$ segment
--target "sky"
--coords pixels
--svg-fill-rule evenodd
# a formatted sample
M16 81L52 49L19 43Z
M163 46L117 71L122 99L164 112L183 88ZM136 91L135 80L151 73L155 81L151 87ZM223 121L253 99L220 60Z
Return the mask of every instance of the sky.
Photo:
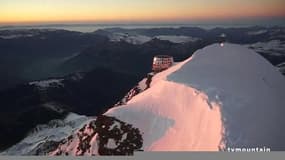
M194 22L211 21L234 20L242 20L279 18L284 19L285 15L285 0L0 0L0 24L33 23L73 23L82 22L86 23L91 22L103 23L138 22L151 22L155 23L164 22Z

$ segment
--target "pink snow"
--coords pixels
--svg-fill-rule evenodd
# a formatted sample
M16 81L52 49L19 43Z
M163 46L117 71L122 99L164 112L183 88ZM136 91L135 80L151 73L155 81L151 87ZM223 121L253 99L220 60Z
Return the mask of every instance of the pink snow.
M192 57L174 66L169 69L154 76L153 80L149 89L136 96L125 105L111 109L104 115L113 116L140 129L143 137L143 150L148 151L217 151L226 149L228 147L257 147L270 146L277 150L281 143L279 139L284 138L284 131L279 128L284 125L283 117L285 114L284 108L285 104L285 78L278 72L276 68L262 57L253 51L239 45L225 43L222 48L218 43L196 51Z
M223 129L222 126L222 119L219 105L215 103L212 103L212 109L209 105L207 95L200 93L195 89L182 84L171 82L167 80L167 76L172 73L191 60L191 57L189 59L176 65L169 69L155 76L150 88L132 99L127 105L110 109L106 114L107 115L116 117L123 121L131 124L140 129L143 134L144 144L143 150L148 151L187 151L191 150L218 151L220 145L221 145ZM203 119L200 117L206 117Z
M222 138L222 125L221 116L218 104L213 104L212 110L209 106L207 100L207 96L187 86L165 81L161 81L161 82L136 97L127 104L129 105L111 109L106 115L114 116L125 122L132 124L143 132L144 146L144 151L182 151L193 150L218 151ZM199 118L201 117L206 117L203 119Z

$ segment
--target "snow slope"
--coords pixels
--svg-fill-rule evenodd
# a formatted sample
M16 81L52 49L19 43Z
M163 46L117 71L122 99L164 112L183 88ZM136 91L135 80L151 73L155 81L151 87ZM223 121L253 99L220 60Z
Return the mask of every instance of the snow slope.
M285 62L283 63L282 63L278 65L277 66L280 72L285 75Z
M65 138L56 149L48 154L55 155L91 155L130 154L135 151L225 151L229 148L241 147L260 148L267 147L273 150L285 150L285 131L284 127L285 103L285 79L277 69L257 53L243 46L225 43L224 45L214 44L197 51L188 59L162 72L155 75L152 79L150 87L137 95L123 105L108 110L104 115L83 123L84 127L75 132L70 132L70 138Z
M132 124L141 130L144 142L143 149L146 151L213 151L224 150L228 147L269 147L273 150L285 150L285 145L283 140L285 137L285 130L281 127L285 125L284 117L285 113L285 78L278 72L276 68L255 52L239 45L227 44L222 47L219 45L215 44L198 51L189 59L155 76L153 83L151 88L135 97L124 106L109 110L105 115L113 116L125 122Z
M223 143L228 147L260 147L265 146L269 147L273 150L285 150L284 137L285 130L281 127L285 124L284 118L285 110L284 108L285 104L285 79L278 71L278 70L267 61L256 53L252 51L237 45L226 44L225 47L219 47L215 45L207 47L195 53L193 59L179 70L168 77L169 80L184 84L191 86L204 93L207 94L209 101L219 103L221 110L224 133Z
M37 87L38 89L43 90L47 89L48 88L53 86L55 87L59 86L63 86L65 85L61 82L65 79L50 79L48 80L37 81L31 82L30 81L29 85L33 85Z

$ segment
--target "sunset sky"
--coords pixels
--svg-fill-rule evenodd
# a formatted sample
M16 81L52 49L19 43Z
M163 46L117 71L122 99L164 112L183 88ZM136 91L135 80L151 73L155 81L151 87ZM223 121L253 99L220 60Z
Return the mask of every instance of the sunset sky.
M182 22L219 20L242 19L277 17L281 18L285 17L285 0L0 0L0 24L23 23L33 23L84 22L112 23L113 22Z

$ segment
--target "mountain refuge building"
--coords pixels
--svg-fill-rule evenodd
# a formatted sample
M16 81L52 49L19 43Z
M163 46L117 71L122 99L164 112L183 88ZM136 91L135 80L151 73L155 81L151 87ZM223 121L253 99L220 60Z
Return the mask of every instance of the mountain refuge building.
M173 65L174 61L172 56L166 55L158 55L154 57L153 60L152 70L155 72L160 72L166 69L167 69Z

